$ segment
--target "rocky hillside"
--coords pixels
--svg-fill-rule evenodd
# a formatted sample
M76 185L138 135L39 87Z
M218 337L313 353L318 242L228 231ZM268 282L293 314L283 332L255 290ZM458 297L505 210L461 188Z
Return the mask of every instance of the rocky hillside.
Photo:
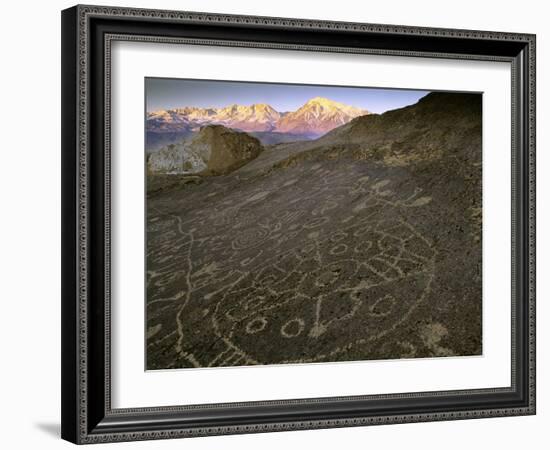
M210 125L202 128L192 139L183 141L178 144L171 144L148 156L148 174L193 174L200 173L204 175L219 175L228 173L244 165L256 157L264 150L259 140L243 132L238 132L219 125Z
M481 96L477 94L430 93L415 104L381 114L371 114L355 118L348 123L331 131L317 140L277 145L273 150L267 151L259 158L240 170L252 172L262 169L267 170L276 164L292 164L300 160L315 158L334 157L335 153L345 153L356 159L393 166L403 166L445 158L451 158L460 161L477 163L479 148L481 144Z
M464 156L471 156L472 150L479 150L479 142L471 140L475 136L479 137L481 130L481 95L475 94L431 93L421 99L416 104L381 114L359 117L325 135L317 141L317 145L344 145L365 150L370 158L384 158L387 163L405 163L409 161L435 158L440 157L445 150L450 151L459 149Z

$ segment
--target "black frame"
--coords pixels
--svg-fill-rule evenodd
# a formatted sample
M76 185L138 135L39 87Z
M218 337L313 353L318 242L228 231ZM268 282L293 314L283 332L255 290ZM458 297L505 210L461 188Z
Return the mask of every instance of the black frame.
M78 5L62 12L62 437L74 443L87 443L334 427L535 414L535 35L381 25L105 7ZM384 395L226 404L127 409L112 409L110 398L110 45L114 40L122 40L268 48L464 59L507 61L512 65L512 296L512 386L503 388Z

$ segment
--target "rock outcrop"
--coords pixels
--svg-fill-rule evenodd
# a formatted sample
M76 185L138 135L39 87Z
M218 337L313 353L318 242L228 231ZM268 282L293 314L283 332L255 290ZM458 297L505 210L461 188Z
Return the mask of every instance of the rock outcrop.
M148 158L148 172L153 174L157 173L166 174L189 174L220 175L229 173L255 158L264 150L259 140L245 133L232 130L220 125L209 125L202 128L194 137L176 144L171 144L154 153L150 154Z

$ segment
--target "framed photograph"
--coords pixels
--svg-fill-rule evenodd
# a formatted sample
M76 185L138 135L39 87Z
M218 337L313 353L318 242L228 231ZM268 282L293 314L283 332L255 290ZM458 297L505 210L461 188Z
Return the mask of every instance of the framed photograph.
M62 437L76 444L535 414L535 35L90 6L76 6L62 12Z

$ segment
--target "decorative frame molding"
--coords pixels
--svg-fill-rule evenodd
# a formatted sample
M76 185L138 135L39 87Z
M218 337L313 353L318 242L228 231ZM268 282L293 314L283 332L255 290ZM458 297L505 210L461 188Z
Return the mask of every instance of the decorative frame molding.
M90 443L323 428L535 414L535 35L524 34L248 16L78 5L62 13L63 128L62 133L63 242L62 293L62 437L76 443ZM277 401L113 410L110 401L110 85L111 43L117 40L298 50L499 61L511 62L512 68L512 141L513 167L512 250L512 385L507 388ZM456 403L444 406L448 397Z

